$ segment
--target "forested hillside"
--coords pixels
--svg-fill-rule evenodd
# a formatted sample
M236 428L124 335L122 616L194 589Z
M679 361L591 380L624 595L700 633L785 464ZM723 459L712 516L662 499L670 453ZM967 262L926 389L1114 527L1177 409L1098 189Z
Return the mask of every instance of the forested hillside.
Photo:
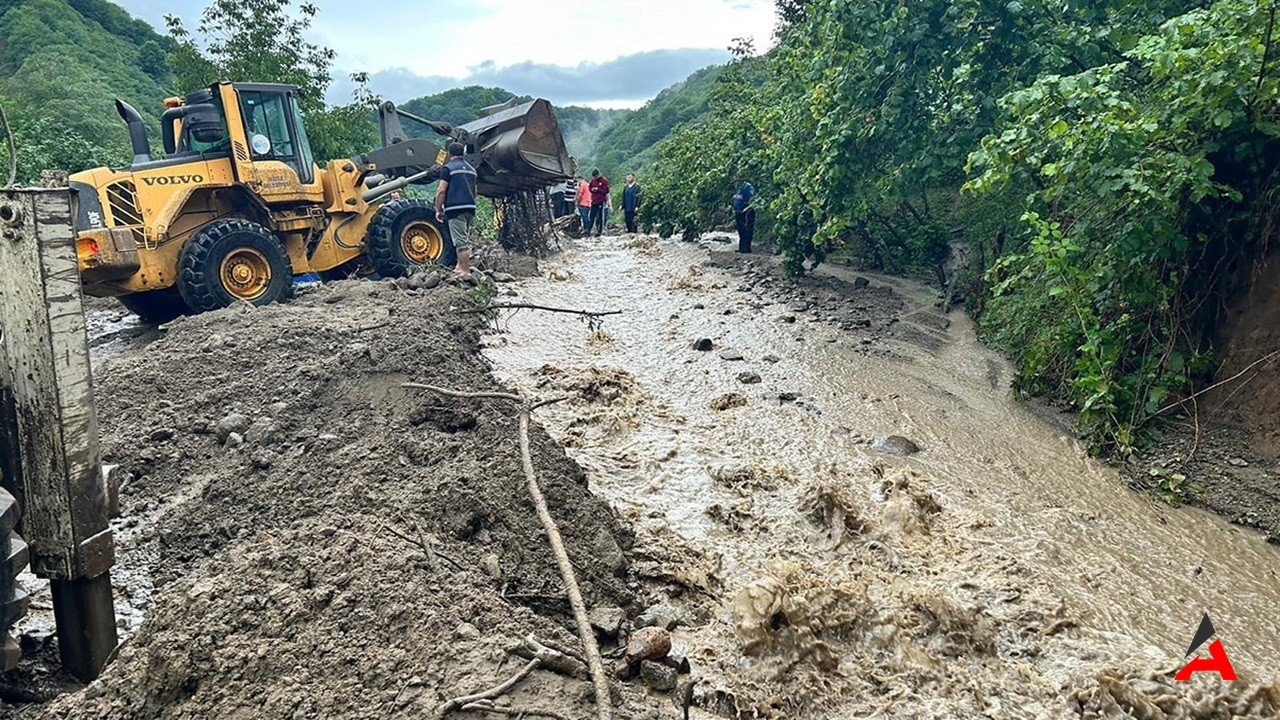
M973 272L961 281L990 341L1008 350L1020 365L1017 388L1056 399L1077 410L1096 450L1128 452L1148 421L1212 370L1213 333L1224 299L1262 256L1277 218L1280 71L1274 49L1276 5L1258 0L1134 0L1078 1L882 0L858 3L829 0L777 0L782 23L777 48L761 58L738 60L717 79L708 115L661 142L647 178L647 221L665 232L696 232L722 220L734 173L752 179L759 190L760 227L784 251L792 271L838 247L875 269L941 264L953 247L968 251Z
M710 98L716 80L724 70L724 66L710 66L694 73L685 80L664 90L638 110L623 115L603 130L592 152L582 157L585 166L598 167L607 176L613 177L637 170L653 161L656 144L668 136L676 127L703 117L708 111Z
M0 0L0 105L6 110L20 148L20 176L28 181L36 178L44 167L79 168L128 160L128 135L113 106L114 98L122 98L139 108L146 117L155 118L171 81L166 59L174 43L114 4L101 0Z

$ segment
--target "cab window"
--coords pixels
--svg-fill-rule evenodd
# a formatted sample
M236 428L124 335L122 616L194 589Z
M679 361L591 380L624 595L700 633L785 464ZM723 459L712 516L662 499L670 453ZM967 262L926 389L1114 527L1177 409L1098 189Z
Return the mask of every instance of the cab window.
M295 170L302 182L311 182L313 165L305 136L300 133L301 127L295 128L293 112L296 112L296 104L293 98L283 93L246 90L241 92L241 99L248 143L252 157L256 160L276 160L286 163Z

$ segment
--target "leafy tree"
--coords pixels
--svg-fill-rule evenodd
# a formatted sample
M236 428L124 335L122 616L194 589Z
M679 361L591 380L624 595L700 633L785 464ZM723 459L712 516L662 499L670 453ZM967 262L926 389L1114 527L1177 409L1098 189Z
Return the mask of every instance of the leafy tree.
M352 104L326 109L323 96L331 83L331 70L335 54L332 49L312 42L305 36L319 9L306 1L294 8L292 0L214 0L203 12L194 36L177 17L170 15L165 18L176 49L169 55L169 65L182 92L191 92L220 80L281 83L296 86L317 162L351 156L375 146L378 138L371 118L378 101L367 89L367 75L353 75L358 84Z
M319 9L313 4L303 1L295 10L292 0L214 0L202 13L195 37L173 14L165 17L170 35L180 48L173 58L172 67L182 92L190 92L220 80L229 80L283 83L298 86L301 105L307 110L323 109L324 94L331 82L330 72L335 55L334 50L309 41L305 35Z

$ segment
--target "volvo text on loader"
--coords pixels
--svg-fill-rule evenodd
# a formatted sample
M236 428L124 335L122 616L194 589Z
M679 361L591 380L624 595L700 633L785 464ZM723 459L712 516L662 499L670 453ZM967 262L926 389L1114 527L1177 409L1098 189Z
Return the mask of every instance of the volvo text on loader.
M161 119L164 158L152 159L145 124L137 111L120 100L116 107L129 128L134 157L128 168L95 168L69 177L76 196L77 253L86 294L116 298L147 321L161 322L185 313L208 311L242 301L263 305L289 296L294 276L314 272L327 279L346 276L362 266L389 278L404 275L418 266L454 262L448 230L436 221L432 201L412 198L388 200L390 193L406 186L434 182L446 157L441 145L405 133L399 118L408 118L466 146L468 160L477 168L479 193L496 198L547 186L575 173L551 105L545 100L487 108L476 121L458 127L413 116L386 102L379 109L382 147L352 158L315 165L293 86L222 82L182 99L170 98Z

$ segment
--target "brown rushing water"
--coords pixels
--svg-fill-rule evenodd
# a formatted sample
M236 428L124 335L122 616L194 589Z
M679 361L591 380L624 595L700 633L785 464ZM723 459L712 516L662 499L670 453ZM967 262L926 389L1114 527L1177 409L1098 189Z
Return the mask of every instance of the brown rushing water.
M787 307L738 290L739 276L701 266L708 253L698 245L663 243L628 249L620 238L576 246L519 288L524 300L566 307L624 311L595 334L577 317L541 313L508 315L487 353L501 378L548 396L547 379L578 377L588 368L619 369L634 378L635 389L602 406L568 403L539 410L539 417L587 470L594 488L640 528L641 547L674 543L711 559L716 599L704 616L677 634L703 673L702 704L714 707L714 692L739 698L805 694L771 702L784 716L841 717L866 714L909 717L1061 717L1069 714L1068 693L1110 665L1124 678L1177 668L1203 612L1209 611L1242 681L1274 682L1279 668L1280 548L1204 512L1166 507L1131 491L1110 469L1088 458L1074 438L1011 399L1007 362L977 341L970 323L954 311L940 349L884 339L865 352L861 337L800 316L796 324L777 322ZM733 598L747 585L803 567L819 581L861 583L867 596L835 594L826 614L864 602L862 616L843 632L826 632L840 665L796 679L795 660L742 655ZM846 512L865 516L866 528L833 535L812 518L813 487L838 487ZM931 313L936 292L909 282L876 277L874 285L892 284L911 312ZM873 453L866 440L890 435L908 436L924 449L908 459ZM737 487L713 477L717 468L756 467L774 479ZM926 492L942 510L934 515L909 492L886 490L885 478L905 478L914 493ZM711 400L733 391L747 397L746 406L715 412ZM697 353L690 344L699 337L713 338L717 351ZM742 371L759 372L761 384L738 383ZM720 348L737 349L742 361L721 359ZM797 393L797 402L779 400L778 393Z

